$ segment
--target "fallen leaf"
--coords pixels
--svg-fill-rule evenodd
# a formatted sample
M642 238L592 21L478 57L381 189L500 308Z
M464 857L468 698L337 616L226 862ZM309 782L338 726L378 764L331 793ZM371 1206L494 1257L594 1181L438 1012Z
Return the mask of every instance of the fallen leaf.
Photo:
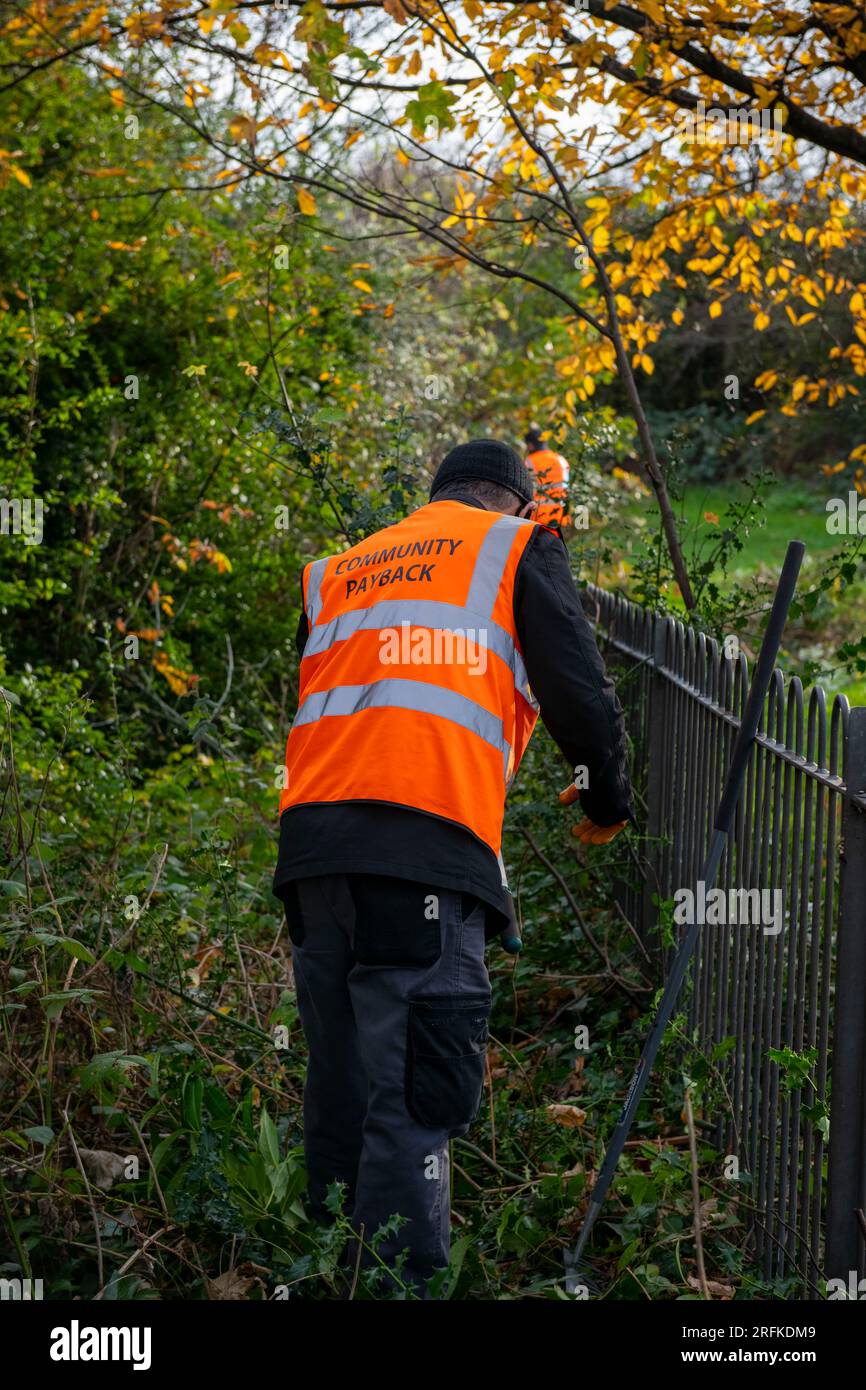
M246 1298L249 1290L257 1281L253 1278L241 1276L236 1270L229 1270L216 1278L208 1281L208 1289L209 1297L213 1300L242 1300Z
M79 1152L86 1172L95 1185L106 1190L111 1188L115 1182L123 1176L125 1165L125 1158L110 1151L100 1150L91 1150L81 1148Z
M735 1292L734 1286L711 1280L707 1280L706 1285L707 1291L713 1296L723 1299L732 1299ZM698 1292L702 1292L703 1287L699 1279L692 1275L687 1275L687 1282L689 1287Z
M578 1127L584 1124L586 1117L586 1111L574 1105L559 1103L546 1105L546 1113L549 1119L566 1127Z

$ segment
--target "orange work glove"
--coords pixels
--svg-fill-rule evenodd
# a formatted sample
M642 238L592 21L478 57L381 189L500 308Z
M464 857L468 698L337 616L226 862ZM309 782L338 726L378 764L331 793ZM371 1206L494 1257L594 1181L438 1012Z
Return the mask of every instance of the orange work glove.
M628 823L626 820L607 827L598 826L589 817L585 816L572 828L572 834L583 844L606 844L613 840ZM559 800L562 805L570 805L579 799L580 793L578 788L573 783L560 793Z

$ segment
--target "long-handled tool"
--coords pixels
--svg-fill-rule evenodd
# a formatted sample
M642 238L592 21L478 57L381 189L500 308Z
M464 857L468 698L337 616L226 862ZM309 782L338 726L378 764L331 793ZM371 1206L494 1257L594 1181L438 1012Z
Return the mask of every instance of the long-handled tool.
M508 954L517 955L522 949L522 940L513 905L512 902L511 907L509 924L500 934L499 939L502 947Z
M788 546L760 651L751 682L741 724L736 738L701 877L707 890L714 883L732 823L776 660L805 549L803 542L791 541ZM578 1267L591 1230L602 1207L650 1074L656 1055L682 986L700 927L696 912L686 931L677 953L651 1030L636 1069L594 1187L575 1249L565 1253L566 1288L569 1293L576 1293L581 1284Z

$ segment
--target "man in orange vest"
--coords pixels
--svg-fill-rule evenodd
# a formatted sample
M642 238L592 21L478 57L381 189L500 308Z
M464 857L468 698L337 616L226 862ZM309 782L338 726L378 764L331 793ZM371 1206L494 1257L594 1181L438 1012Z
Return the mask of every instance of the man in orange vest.
M536 495L539 500L534 520L552 529L562 536L563 528L567 523L566 512L570 467L565 457L544 445L539 428L533 425L524 436L528 451L526 462L535 475Z
M587 843L606 843L633 817L621 710L580 604L563 545L532 519L533 478L509 445L482 439L453 449L436 472L428 504L360 543L305 566L297 643L301 658L298 710L288 739L274 892L285 901L300 1016L310 1052L304 1099L304 1141L312 1212L327 1220L327 1191L336 1180L345 1184L345 1209L361 1239L364 1263L375 1264L369 1240L396 1212L404 1221L375 1247L410 1289L426 1298L428 1279L449 1257L449 1138L465 1134L480 1105L491 995L483 948L512 918L501 848L504 802L539 713L576 775L562 802L580 799L585 818L573 829Z

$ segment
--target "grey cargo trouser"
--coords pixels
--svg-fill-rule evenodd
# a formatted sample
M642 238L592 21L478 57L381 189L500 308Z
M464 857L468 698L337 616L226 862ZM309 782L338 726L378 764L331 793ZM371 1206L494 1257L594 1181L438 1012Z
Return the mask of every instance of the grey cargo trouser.
M402 1280L424 1297L426 1279L448 1262L450 1239L448 1138L465 1134L478 1111L483 1084L491 992L484 957L485 906L472 896L408 881L353 874L333 874L294 882L286 903L300 1016L310 1055L304 1094L304 1141L311 1211L326 1219L325 1192L336 1179L346 1184L346 1212L366 1243L395 1212L407 1220L377 1248L387 1263L406 1250ZM365 1251L362 1264L374 1263Z

